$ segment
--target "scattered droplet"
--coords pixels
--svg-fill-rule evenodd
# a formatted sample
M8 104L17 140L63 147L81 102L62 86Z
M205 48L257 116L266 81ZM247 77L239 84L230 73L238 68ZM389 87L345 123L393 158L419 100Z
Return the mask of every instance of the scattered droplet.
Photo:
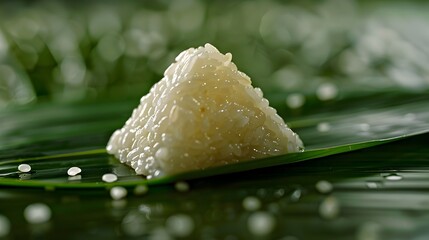
M184 214L177 214L169 217L166 222L166 227L169 233L177 237L186 237L188 236L193 232L194 228L194 223L193 219L189 216Z
M188 183L183 181L178 181L180 182L176 182L175 185L175 189L180 192L185 192L189 191L190 188Z
M250 233L257 236L265 236L271 233L276 225L276 221L274 217L271 213L262 211L258 211L260 212L255 212L251 214L248 218L247 222L247 226Z
M139 208L138 208L140 212L144 213L148 216L152 213L152 209L149 205L143 204L139 205Z
M6 237L9 234L10 230L10 222L8 218L2 215L0 215L0 238Z
M137 195L143 195L147 193L148 191L148 186L146 185L137 185L134 189L134 194Z
M337 199L338 198L336 198L332 196L328 196L330 197L326 197L321 203L319 207L319 212L320 216L326 219L333 219L337 217L339 215L340 211L340 205Z
M127 189L121 186L116 186L110 189L110 195L114 200L118 200L123 198L126 197L127 193Z
M367 181L366 184L367 188L372 189L376 189L380 187L381 187L381 183L376 181Z
M402 176L395 173L391 173L393 174L389 174L383 177L386 178L384 179L391 181L398 181L403 179L403 177Z
M245 198L244 197L242 204L245 210L249 211L253 211L258 210L261 206L261 202L257 197L249 196Z
M31 171L31 166L27 164L21 164L18 166L18 170L23 173L27 173Z
M290 200L294 202L299 201L302 195L302 190L298 188L299 189L294 190L291 195L290 198Z
M111 173L106 173L108 174L104 174L102 177L102 180L105 182L111 183L117 181L118 179L118 178L115 174Z
M68 169L67 174L70 176L75 176L81 173L81 169L78 167L72 167Z
M274 196L280 198L284 196L286 192L285 189L281 188L279 189L278 189L274 192Z
M320 132L328 132L331 128L330 124L326 122L322 122L317 125L317 130Z
M328 193L332 191L333 190L333 186L330 182L325 180L320 180L322 181L318 181L315 186L317 190L321 193Z
M304 105L305 101L305 96L303 94L295 93L289 95L286 100L286 104L292 109L296 109L302 107Z
M51 210L46 204L40 203L35 203L27 206L24 211L24 216L27 221L28 222L32 224L37 224L44 223L49 221L51 217Z
M332 83L323 83L317 88L316 93L317 96L320 100L325 101L333 99L338 95L338 89L336 85Z

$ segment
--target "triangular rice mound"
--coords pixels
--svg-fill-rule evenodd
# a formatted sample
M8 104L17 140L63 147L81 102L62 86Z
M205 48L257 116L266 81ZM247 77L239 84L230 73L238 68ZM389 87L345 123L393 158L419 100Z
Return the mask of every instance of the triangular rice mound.
M149 178L233 163L303 150L303 144L297 135L288 128L281 117L277 115L276 110L270 107L259 88L253 88L249 76L237 70L236 64L231 62L232 57L230 53L223 55L213 45L207 44L203 47L191 48L181 53L173 64L165 71L163 79L153 86L149 93L141 98L140 105L135 109L123 128L115 131L110 140L107 147L108 152L115 155L120 161L129 165L135 169L136 173L145 175Z

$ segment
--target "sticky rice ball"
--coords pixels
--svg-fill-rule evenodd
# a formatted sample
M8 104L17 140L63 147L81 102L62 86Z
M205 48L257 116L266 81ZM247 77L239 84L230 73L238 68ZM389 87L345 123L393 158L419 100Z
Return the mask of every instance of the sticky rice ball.
M169 66L161 80L152 87L149 93L141 98L140 103L122 128L115 131L108 142L107 149L108 153L115 155L120 161L132 167L138 174L145 175L150 178L202 169L288 153L302 151L303 144L298 135L291 130L263 96L261 89L252 87L250 78L245 74L237 70L230 53L222 54L213 45L207 44L203 47L191 48L179 54L176 58L176 62Z

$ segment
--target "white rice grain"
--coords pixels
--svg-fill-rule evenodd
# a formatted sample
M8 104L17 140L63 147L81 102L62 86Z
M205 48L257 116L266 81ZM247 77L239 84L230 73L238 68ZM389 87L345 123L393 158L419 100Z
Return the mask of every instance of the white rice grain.
M104 182L111 183L117 181L118 177L115 174L111 173L106 173L108 174L104 174L102 177L102 179Z
M72 167L68 169L67 174L70 176L75 176L81 173L82 170L78 167Z
M27 173L31 171L31 166L27 164L21 164L18 166L18 170L23 173Z

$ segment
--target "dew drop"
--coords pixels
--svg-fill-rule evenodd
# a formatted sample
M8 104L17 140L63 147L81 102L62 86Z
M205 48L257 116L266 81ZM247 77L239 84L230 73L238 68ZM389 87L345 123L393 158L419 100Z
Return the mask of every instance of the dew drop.
M136 211L131 211L123 218L122 223L122 228L125 233L129 236L137 237L143 235L147 230L147 222L143 214L140 213Z
M278 198L280 198L284 196L286 191L284 190L286 189L280 188L278 189L274 192L274 196Z
M299 201L302 195L302 191L301 189L297 189L293 191L290 197L290 200L294 202L295 202Z
M305 98L303 94L295 93L289 95L286 100L286 104L292 109L296 109L301 107L303 106L305 102Z
M27 221L28 222L32 224L37 224L44 223L49 221L51 217L51 210L46 204L40 203L35 203L27 206L24 211L24 216Z
M193 232L194 228L194 223L193 219L189 216L184 214L177 214L169 217L166 222L166 227L169 233L177 237L186 237L188 236Z
M111 199L117 200L125 198L127 194L127 190L124 187L120 186L116 186L110 189L110 196L113 198Z
M262 211L257 212L253 213L248 217L247 222L247 226L250 233L256 236L265 236L271 233L276 225L276 221L272 214L268 212Z
M27 164L21 164L18 166L18 170L23 173L27 173L31 171L31 166Z
M325 180L320 180L322 181L318 181L315 186L317 190L321 193L328 193L332 191L333 190L333 186L330 182Z
M320 85L316 91L316 94L319 99L323 101L325 101L333 99L338 95L338 90L337 86L332 83L324 83Z
M372 189L376 189L380 187L381 187L381 183L376 181L367 181L366 184L367 188Z
M249 211L253 211L257 210L261 207L261 203L259 199L257 197L249 196L245 198L244 197L242 204L245 210Z
M326 122L322 122L317 125L317 130L320 132L326 132L330 131L331 127L332 126L328 123Z
M336 218L339 214L340 210L340 206L338 201L335 197L331 196L327 197L321 202L321 203L319 207L319 212L320 216L326 219L332 219Z

